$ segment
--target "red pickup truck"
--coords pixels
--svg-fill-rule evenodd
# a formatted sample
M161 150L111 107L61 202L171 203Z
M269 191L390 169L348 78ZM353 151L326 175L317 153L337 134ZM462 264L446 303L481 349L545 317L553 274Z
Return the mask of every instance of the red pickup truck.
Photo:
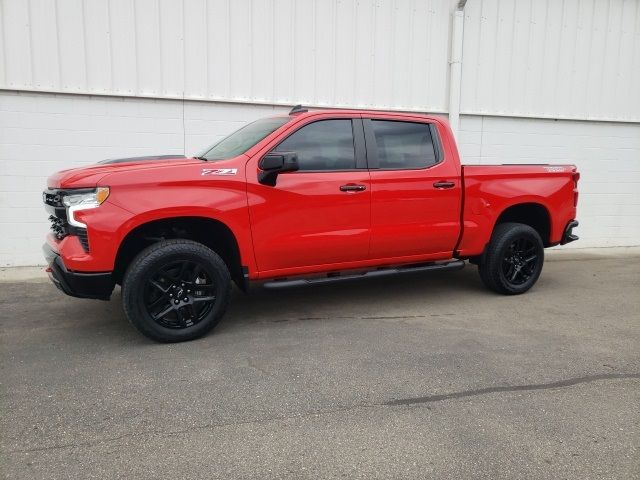
M501 294L520 294L535 284L543 266L544 248L575 240L578 171L574 165L503 165L462 166L451 130L442 118L415 114L348 110L308 111L298 106L287 115L265 118L244 126L195 157L140 157L105 161L93 166L62 171L50 176L43 198L53 226L44 247L51 281L67 295L108 300L116 284L122 285L122 299L127 317L140 332L157 341L183 341L203 335L221 319L231 298L232 281L245 292L251 281L266 281L265 287L276 288L410 272L462 268L466 260L477 265L484 285Z

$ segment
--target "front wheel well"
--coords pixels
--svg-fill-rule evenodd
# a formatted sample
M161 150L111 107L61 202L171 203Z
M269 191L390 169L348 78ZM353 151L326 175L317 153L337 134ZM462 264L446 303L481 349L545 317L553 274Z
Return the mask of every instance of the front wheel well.
M524 203L511 206L501 213L494 226L494 232L496 227L501 224L510 222L528 225L537 231L543 241L545 247L550 246L550 242L551 224L549 212L543 205L535 203Z
M239 288L246 290L246 284L237 240L229 227L220 221L202 217L176 217L153 221L139 226L129 232L119 247L114 266L114 276L117 283L121 284L126 270L136 256L144 249L152 244L163 240L174 239L189 239L202 244L214 251L222 258L230 272L232 278Z

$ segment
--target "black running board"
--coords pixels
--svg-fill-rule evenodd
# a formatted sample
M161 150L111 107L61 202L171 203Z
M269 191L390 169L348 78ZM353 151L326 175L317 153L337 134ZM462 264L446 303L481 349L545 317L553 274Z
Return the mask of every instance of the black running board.
M431 271L456 270L462 269L466 263L462 260L453 260L448 262L424 264L416 266L398 267L368 271L356 274L348 274L342 275L333 273L326 277L295 279L286 279L269 281L263 284L264 288L271 289L285 288L325 284L348 281L365 278L374 278L409 273L415 273Z

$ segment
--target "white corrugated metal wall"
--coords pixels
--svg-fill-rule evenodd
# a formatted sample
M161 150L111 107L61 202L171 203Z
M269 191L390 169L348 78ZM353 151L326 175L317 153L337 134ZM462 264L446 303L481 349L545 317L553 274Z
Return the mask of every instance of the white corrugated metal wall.
M446 112L450 15L456 3L446 0L121 0L1 0L0 88L68 93L278 104L288 105L297 102L315 106L348 106ZM639 0L469 0L465 9L464 57L461 113L589 120L640 121L640 6Z
M607 120L640 123L640 0L555 0L479 1L469 0L465 9L464 53L461 110L466 114L587 120Z
M389 1L309 0L119 0L96 1L2 0L4 73L0 77L0 87L9 89L205 100L216 100L290 105L295 102L318 106L394 107L423 111L445 111L447 90L448 29L450 2L441 0Z
M449 95L449 50L451 42L451 15L458 1L445 0L0 0L0 223L7 234L0 241L0 266L40 262L39 244L47 227L38 196L47 175L60 168L91 163L107 157L172 152L190 154L246 121L265 115L277 105L345 106L446 113ZM460 148L467 163L571 161L578 164L583 174L580 216L582 240L575 247L640 244L640 46L640 0L468 0L465 8L461 98Z

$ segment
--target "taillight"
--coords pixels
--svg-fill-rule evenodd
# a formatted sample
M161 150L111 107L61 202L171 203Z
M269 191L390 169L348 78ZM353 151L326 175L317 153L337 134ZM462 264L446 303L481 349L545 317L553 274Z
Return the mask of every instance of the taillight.
M574 207L577 207L579 194L578 191L578 182L580 178L580 173L576 171L573 172L574 188Z

